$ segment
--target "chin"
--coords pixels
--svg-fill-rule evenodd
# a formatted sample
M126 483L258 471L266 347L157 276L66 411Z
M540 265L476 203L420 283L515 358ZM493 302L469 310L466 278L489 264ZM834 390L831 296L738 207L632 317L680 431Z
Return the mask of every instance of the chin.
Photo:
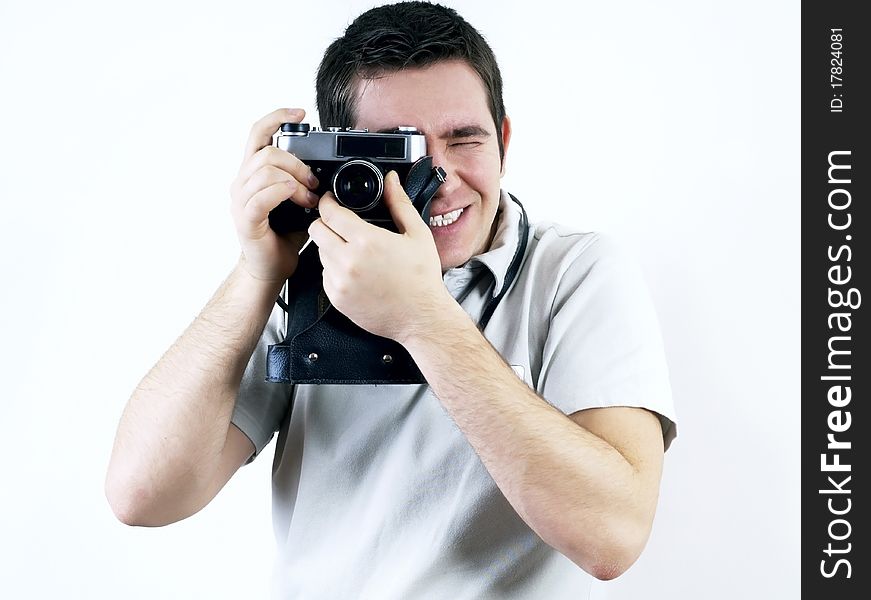
M468 245L457 239L442 239L437 241L436 245L443 272L449 269L462 266L474 255L468 247Z
M453 268L462 266L474 256L486 252L489 246L489 240L492 236L492 230L489 236L482 236L478 233L479 221L467 218L474 213L467 208L467 212L462 215L455 223L433 231L433 235L440 259L443 272Z
M440 256L442 272L444 273L450 269L462 266L472 257L470 256L463 258L448 257L444 257L444 258Z

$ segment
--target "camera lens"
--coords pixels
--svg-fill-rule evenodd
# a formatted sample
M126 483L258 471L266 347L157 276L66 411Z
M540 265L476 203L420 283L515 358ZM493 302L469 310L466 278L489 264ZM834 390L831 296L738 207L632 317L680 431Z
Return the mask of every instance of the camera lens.
M338 201L347 208L358 212L366 210L373 206L380 200L383 190L383 177L381 171L373 164L366 160L350 160L336 170L333 180L333 190Z

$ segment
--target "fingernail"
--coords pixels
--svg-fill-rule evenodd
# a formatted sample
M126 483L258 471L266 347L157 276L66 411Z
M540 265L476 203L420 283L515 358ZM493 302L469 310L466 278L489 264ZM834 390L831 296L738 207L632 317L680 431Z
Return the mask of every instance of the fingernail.
M317 205L319 201L319 197L314 193L310 191L308 191L306 195L307 198L309 202L313 205Z
M319 185L319 181L317 177L311 172L310 171L308 178L309 187L312 188L317 188Z

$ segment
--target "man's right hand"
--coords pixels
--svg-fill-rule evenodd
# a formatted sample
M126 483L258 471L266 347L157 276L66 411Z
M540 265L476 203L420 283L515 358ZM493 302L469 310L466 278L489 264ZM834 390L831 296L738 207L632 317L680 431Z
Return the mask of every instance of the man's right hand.
M291 154L272 145L272 136L284 122L300 123L306 112L301 109L279 109L262 118L253 125L248 139L242 164L236 177L230 187L231 200L230 209L242 250L244 268L253 277L263 281L282 282L292 275L297 265L299 252L307 236L305 232L295 232L282 237L278 235L269 227L268 213L286 199L308 208L317 206L319 199L311 190L317 189L318 183L309 166Z

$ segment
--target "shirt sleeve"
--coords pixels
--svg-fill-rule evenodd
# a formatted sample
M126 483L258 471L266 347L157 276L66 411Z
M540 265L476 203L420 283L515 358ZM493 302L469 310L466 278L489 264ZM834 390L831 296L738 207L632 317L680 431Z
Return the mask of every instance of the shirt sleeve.
M266 382L268 346L283 341L285 328L283 311L277 304L273 309L243 375L231 420L254 444L255 452L248 462L253 460L271 440L274 434L279 428L291 404L292 384Z
M647 408L660 416L665 447L676 437L676 419L664 348L657 317L640 268L636 261L610 237L599 234L593 240L574 250L574 256L561 275L550 315L550 326L544 347L541 372L538 383L540 395L567 414L589 408L620 406Z

